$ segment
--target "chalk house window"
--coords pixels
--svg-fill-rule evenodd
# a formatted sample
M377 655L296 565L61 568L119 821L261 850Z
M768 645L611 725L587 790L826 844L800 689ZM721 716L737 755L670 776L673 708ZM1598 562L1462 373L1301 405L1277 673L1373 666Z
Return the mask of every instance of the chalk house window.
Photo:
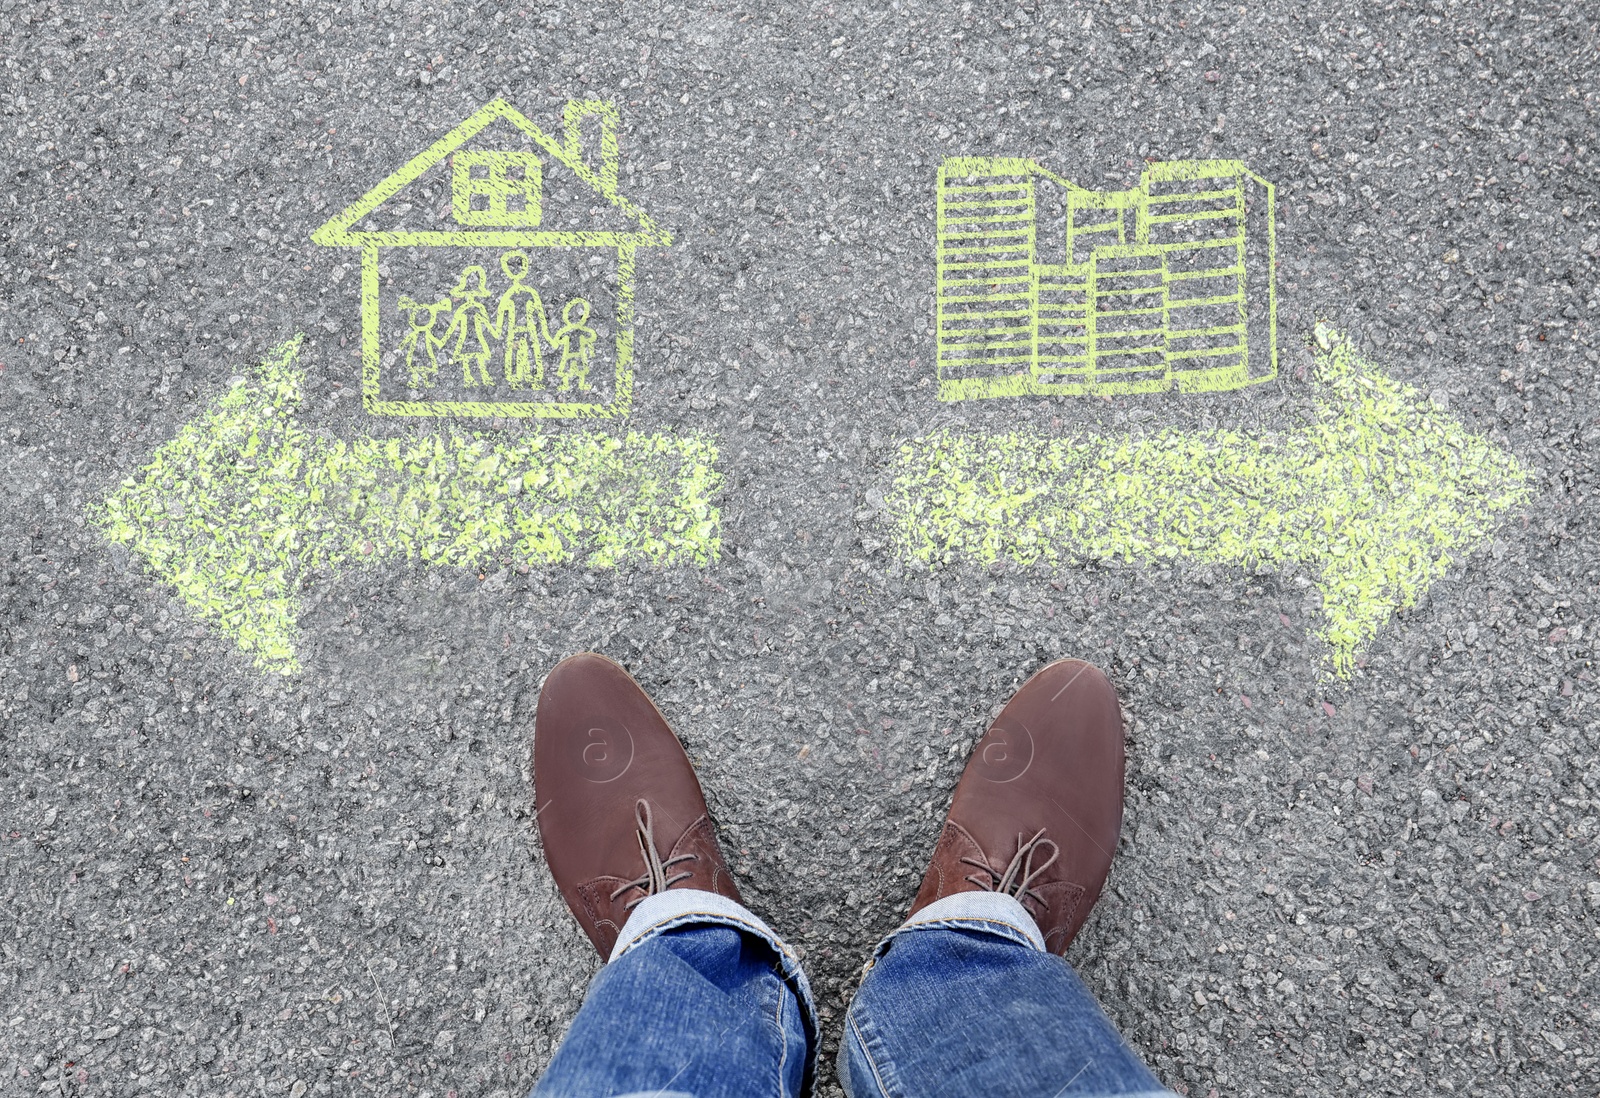
M537 227L541 218L542 165L538 157L527 152L484 150L457 153L453 158L452 207L455 220L464 225L507 227Z

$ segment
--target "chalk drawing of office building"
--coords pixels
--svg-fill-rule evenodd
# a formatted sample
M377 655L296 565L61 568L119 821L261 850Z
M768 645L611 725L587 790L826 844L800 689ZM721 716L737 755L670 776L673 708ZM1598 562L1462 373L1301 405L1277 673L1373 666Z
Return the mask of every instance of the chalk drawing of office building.
M1232 390L1276 376L1274 187L1236 160L1167 161L1148 164L1137 187L1119 192L1085 189L1025 158L950 158L940 167L937 196L937 365L941 400L1048 394L1118 394Z

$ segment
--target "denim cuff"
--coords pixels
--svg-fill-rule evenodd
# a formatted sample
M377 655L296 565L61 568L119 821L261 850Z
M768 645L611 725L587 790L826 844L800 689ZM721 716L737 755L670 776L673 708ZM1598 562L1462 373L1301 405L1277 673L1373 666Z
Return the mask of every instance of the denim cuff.
M1040 952L1046 952L1043 937L1035 921L1019 901L1003 893L979 890L956 893L935 901L916 913L880 943L874 955L880 954L893 938L901 934L927 929L962 929L979 931L1010 940Z
M773 950L781 976L794 992L800 1005L802 1019L814 1054L819 1034L812 994L802 967L800 954L788 945L763 921L738 902L714 892L692 889L669 889L645 898L636 906L623 926L607 963L615 961L641 942L668 931L695 926L731 926L761 940Z
M621 930L607 962L614 961L647 937L686 925L703 924L731 925L755 935L769 944L782 957L798 966L799 958L763 921L738 902L714 892L686 888L669 890L648 896L636 905Z

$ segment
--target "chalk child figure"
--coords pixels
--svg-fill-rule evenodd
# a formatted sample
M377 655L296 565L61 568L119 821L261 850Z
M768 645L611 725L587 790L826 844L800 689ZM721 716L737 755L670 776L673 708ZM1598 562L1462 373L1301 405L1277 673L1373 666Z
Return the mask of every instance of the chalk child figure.
M540 293L523 282L529 271L528 255L520 250L506 252L501 258L501 268L512 283L499 298L494 325L505 341L504 371L510 389L543 387L545 370L543 347L545 343L554 344L548 325L548 320Z
M487 275L482 266L472 265L464 269L452 293L463 300L454 313L440 345L448 344L453 335L456 341L451 357L462 364L465 387L495 386L487 366L493 352L492 344L502 336L497 326L490 321L484 300L488 295ZM473 366L477 369L479 380L473 380Z
M401 295L398 304L399 310L407 314L409 327L397 351L404 357L411 389L418 390L433 387L439 367L436 350L444 344L434 336L434 328L439 313L450 306L448 297L432 303L421 303L407 295Z
M587 322L590 314L590 303L584 298L574 298L566 304L563 310L563 325L557 332L552 343L562 352L559 364L560 391L569 391L575 381L582 392L590 391L588 380L593 348L597 335Z

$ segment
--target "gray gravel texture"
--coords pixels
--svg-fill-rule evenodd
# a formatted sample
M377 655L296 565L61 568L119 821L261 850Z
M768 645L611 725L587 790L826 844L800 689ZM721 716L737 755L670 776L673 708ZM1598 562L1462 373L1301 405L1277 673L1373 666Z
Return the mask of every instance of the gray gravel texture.
M1600 1089L1600 716L1593 668L1600 534L1596 521L1597 28L1590 4L1121 3L666 6L327 4L73 5L0 1L0 363L0 629L0 1005L0 1090L80 1095L516 1095L537 1078L598 965L552 887L534 834L524 757L540 680L561 655L591 646L623 660L656 696L695 758L749 903L805 950L833 1044L859 964L907 909L968 746L1016 683L1058 653L1093 657L1114 675L1130 717L1127 825L1110 885L1070 959L1166 1084L1187 1095L1595 1095ZM265 349L303 329L315 430L423 435L438 425L374 421L356 399L357 291L309 231L496 93L553 127L568 96L614 97L623 112L623 187L678 238L640 258L638 428L714 431L725 454L724 557L709 570L450 573L406 566L311 580L300 677L264 676L86 522L86 512ZM1272 427L1307 403L1305 333L1321 317L1535 470L1532 502L1377 639L1348 683L1327 681L1311 575L1200 568L906 569L888 553L880 500L897 440L940 424L1107 434L1182 422ZM1246 394L939 404L932 398L933 179L943 156L1028 155L1090 186L1128 186L1146 157L1238 156L1278 184L1283 377Z

